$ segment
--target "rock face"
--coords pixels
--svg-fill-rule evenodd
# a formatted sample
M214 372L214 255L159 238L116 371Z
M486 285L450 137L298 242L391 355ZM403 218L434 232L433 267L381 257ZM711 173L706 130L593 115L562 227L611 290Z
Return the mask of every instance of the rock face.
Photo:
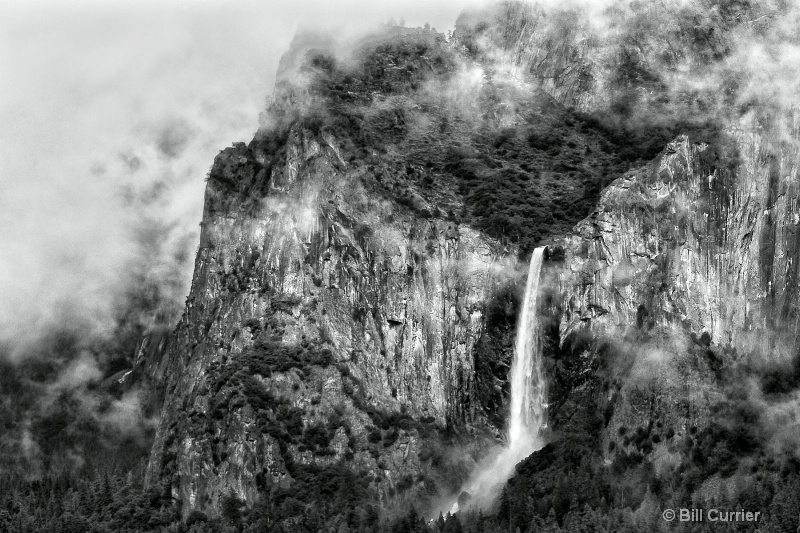
M606 342L625 355L613 372L617 381L605 395L614 414L606 433L608 439L622 444L626 430L638 427L650 432L656 419L664 434L670 427L677 439L707 424L714 404L720 402L721 392L715 374L720 368L748 358L770 362L791 356L797 348L798 255L800 213L797 153L784 144L768 141L756 133L730 132L735 157L721 157L707 144L695 144L686 135L678 138L649 166L622 176L603 192L596 212L575 227L575 234L564 240L565 263L558 277L563 308L558 335L562 343L574 336L589 333L596 342Z
M585 323L598 330L622 327L682 326L698 336L708 332L713 343L751 350L771 349L775 330L797 333L798 266L796 261L800 224L797 156L754 135L739 132L735 134L739 158L736 169L717 168L719 161L706 144L694 144L685 135L669 145L663 155L643 170L623 176L604 191L597 211L576 227L576 235L566 239L568 271L562 278L565 297L562 336Z
M756 39L760 32L775 33L767 21L779 15L765 4L736 2L709 9L703 4L687 4L673 1L657 2L612 2L580 8L571 4L554 4L546 7L528 2L493 2L464 12L457 19L454 38L476 57L498 62L536 80L540 87L566 107L587 111L607 109L612 104L631 106L641 98L652 109L657 109L659 98L654 98L667 84L665 73L681 76L691 70L698 79L706 79L714 63L737 48L744 34ZM720 90L714 83L710 83L711 92Z
M386 500L410 491L431 496L439 490L431 448L447 429L487 437L500 431L503 391L497 375L506 371L507 345L488 333L494 322L508 336L513 324L517 250L456 221L481 213L485 231L555 224L554 218L583 217L572 209L593 199L614 161L638 162L644 159L625 136L638 128L615 129L588 115L567 113L557 102L582 110L600 109L612 100L645 102L668 91L642 73L660 68L658 49L631 64L614 50L639 49L637 41L599 42L569 12L546 20L526 5L509 4L486 21L462 16L452 42L430 32L405 30L339 66L333 56L295 53L282 66L303 80L281 85L265 119L279 125L220 153L210 173L192 287L181 322L171 335L151 336L141 345L139 367L159 384L164 405L147 473L150 482L167 481L186 513L196 509L217 514L229 495L250 504L268 491L306 482L309 474L353 472L371 495ZM719 368L743 358L787 356L796 350L800 211L797 150L762 136L753 125L730 131L712 146L679 136L653 162L614 181L602 194L594 212L551 248L543 273L543 309L552 437L578 426L594 445L599 434L606 451L631 446L628 431L636 429L637 452L655 450L661 466L676 461L677 440L707 426L722 395ZM459 84L459 65L472 62L526 71L552 97L528 99L516 89L498 93L487 68L473 117L447 111L451 103L434 97ZM547 189L570 189L570 193L522 206L511 200L552 194ZM526 244L541 244L537 227ZM472 192L491 191L488 204ZM541 18L545 31L532 32ZM650 19L643 11L633 22Z
M290 485L293 464L322 466L342 463L369 473L378 494L395 491L398 479L427 471L418 456L422 429L486 424L475 396L473 348L485 329L484 305L514 270L515 262L501 245L466 227L432 216L425 205L404 207L371 190L376 178L365 168L347 164L333 137L292 128L286 139L280 164L264 166L266 146L258 136L249 146L238 144L218 154L208 180L200 247L184 316L170 339L154 339L142 363L150 374L163 383L164 402L147 476L169 481L187 511L217 509L221 497L231 494L250 503L267 484ZM380 429L380 418L388 415L409 422L387 432Z

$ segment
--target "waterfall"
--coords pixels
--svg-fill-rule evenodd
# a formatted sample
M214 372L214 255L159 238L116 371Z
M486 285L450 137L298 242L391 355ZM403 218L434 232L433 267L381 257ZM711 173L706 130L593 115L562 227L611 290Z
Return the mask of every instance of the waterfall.
M543 259L544 247L534 249L531 259L517 332L514 355L511 370L511 405L509 421L509 449L517 452L522 457L532 452L538 440L538 431L545 423L545 386L541 358L541 350L537 309L539 281Z
M538 430L546 426L546 399L545 382L541 358L541 347L537 307L540 275L545 247L538 247L532 254L517 330L515 346L510 375L511 393L507 445L494 450L480 463L464 486L471 508L487 508L493 504L506 481L512 476L517 463L543 446ZM442 510L454 513L459 510L459 503L450 501ZM464 492L459 498L464 502Z

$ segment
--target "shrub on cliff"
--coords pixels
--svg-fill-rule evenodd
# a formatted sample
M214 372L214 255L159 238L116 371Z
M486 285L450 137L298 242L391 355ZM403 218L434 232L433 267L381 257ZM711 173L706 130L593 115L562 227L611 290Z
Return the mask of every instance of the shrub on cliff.
M328 446L333 436L325 424L318 423L308 425L303 431L301 442L308 447L308 449L315 451L325 450Z

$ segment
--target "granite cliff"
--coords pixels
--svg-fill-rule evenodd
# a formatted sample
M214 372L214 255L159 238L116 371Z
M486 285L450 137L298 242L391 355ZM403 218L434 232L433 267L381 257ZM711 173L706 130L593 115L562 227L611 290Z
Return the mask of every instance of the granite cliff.
M541 323L548 388L549 444L522 462L501 499L495 521L499 528L573 527L579 516L601 513L619 529L655 527L660 503L744 501L747 483L758 485L757 505L784 509L779 492L795 482L788 429L797 385L798 187L797 118L765 105L750 113L732 96L718 118L710 114L722 97L711 87L688 93L674 85L684 61L707 67L730 52L732 29L747 23L738 11L720 8L703 21L721 33L711 37L689 12L675 11L674 26L644 38L637 32L659 8L634 8L619 15L618 34L598 36L576 13L547 16L511 2L493 11L462 16L450 41L434 31L393 27L336 53L312 48L328 41L301 37L280 67L283 73L254 140L221 151L208 176L201 239L185 314L173 334L143 339L137 366L160 391L161 417L147 471L148 483L164 482L186 517L257 508L286 526L315 530L321 517L364 530L378 523L376 503L390 515L414 505L429 508L438 497L454 494L486 450L504 439L508 366L524 264L533 245L548 245L541 286ZM325 509L306 523L308 509ZM685 53L664 55L672 45ZM358 509L358 520L341 509Z
M504 508L509 523L542 525L551 507L560 521L570 522L577 487L592 487L577 500L588 505L588 516L609 500L614 508L635 510L631 513L605 511L615 530L625 531L643 527L660 528L660 508L733 503L768 510L768 531L785 531L790 522L778 522L788 501L782 491L793 494L796 441L790 436L796 429L794 391L797 383L797 220L798 154L794 143L781 142L749 121L727 131L724 138L711 145L680 135L652 162L615 180L603 191L594 212L574 227L574 232L556 245L558 259L551 268L549 343L550 414L556 442L522 463L508 488L509 494L529 494L535 502L526 516ZM585 467L590 456L595 467Z
M575 227L575 234L564 241L564 271L558 276L563 302L560 330L561 342L582 330L589 330L594 338L632 338L625 350L645 351L644 360L633 364L671 370L653 380L666 388L650 399L670 402L658 408L676 419L672 425L678 434L685 434L690 427L706 425L715 396L708 397L721 367L733 368L741 364L780 364L790 360L796 352L797 314L798 179L797 152L789 145L769 141L751 125L731 131L726 154L723 149L682 136L670 143L660 157L644 168L624 175L603 191L596 211ZM712 346L708 360L682 366L679 379L673 372L690 345ZM649 345L650 336L663 342L659 348Z
M147 336L140 345L137 368L154 383L161 402L159 425L148 468L149 483L167 482L186 515L194 510L215 514L231 497L251 507L265 491L298 486L322 475L358 485L362 499L428 502L459 487L484 449L504 438L509 366L519 296L527 265L517 265L532 244L558 227L568 227L587 213L607 170L627 166L597 127L578 118L546 94L522 87L517 80L484 73L458 48L433 31L391 28L378 38L365 39L347 63L316 49L288 54L281 71L299 77L280 80L261 129L250 144L239 143L219 153L208 176L200 243L185 314L173 334ZM450 101L455 90L483 109L480 115ZM597 166L579 163L579 155L591 152ZM557 142L544 137L550 126L559 130ZM526 216L548 222L540 226L523 224ZM328 492L318 498L334 501Z
M709 522L671 524L662 518L664 509L742 510L761 514L727 528L735 531L796 532L800 526L800 349L798 335L800 193L797 97L800 92L800 8L784 0L622 1L598 3L498 2L460 16L452 33L387 24L359 37L300 32L280 63L276 83L252 140L222 149L209 170L192 283L180 322L172 321L175 301L161 299L173 276L142 276L107 340L82 344L79 331L55 332L37 357L19 364L4 360L0 374L1 423L0 531L81 531L431 533L709 531ZM539 433L519 463L508 440L509 369L516 335L544 372L546 397L533 401ZM533 272L527 303L520 312L527 271ZM136 427L120 432L117 417Z
M259 140L225 149L216 159L209 176L200 247L186 313L158 364L166 395L149 475L174 479L176 494L192 508L204 508L231 491L252 503L261 484L290 484L293 469L286 462L323 467L344 459L386 492L404 477L424 475L418 424L433 432L451 425L484 424L483 407L476 402L474 350L486 327L485 304L514 271L515 259L496 241L457 223L419 214L371 194L373 176L343 160L335 137L315 136L300 128L288 132L284 162L265 172ZM401 425L381 431L379 417L398 417ZM246 191L246 199L230 189L232 183ZM287 415L295 426L281 430L288 422Z

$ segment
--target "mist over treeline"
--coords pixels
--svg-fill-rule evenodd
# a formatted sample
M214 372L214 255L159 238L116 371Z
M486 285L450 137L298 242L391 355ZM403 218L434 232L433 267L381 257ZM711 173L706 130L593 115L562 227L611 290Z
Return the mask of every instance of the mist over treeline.
M215 154L231 142L250 137L257 126L258 111L296 25L310 14L332 10L309 1L289 8L244 3L236 7L209 5L194 9L169 3L159 6L121 4L109 9L84 5L2 6L3 47L0 61L11 75L3 77L0 111L4 126L0 136L0 274L0 472L10 483L3 485L4 497L14 499L15 482L40 483L54 476L63 481L100 472L119 474L140 463L149 451L157 409L147 382L133 370L143 336L173 329L183 311L199 237L204 179ZM390 17L394 9L373 2L350 30ZM435 7L432 15L452 20L451 5ZM328 13L326 23L344 20L341 13Z
M345 139L355 158L384 176L403 166L408 178L392 178L381 183L392 199L468 222L494 237L519 243L522 256L549 238L565 234L579 220L589 214L602 188L625 172L651 161L679 134L712 145L706 155L711 169L735 169L739 159L732 132L754 128L773 142L795 144L797 122L793 99L797 89L798 49L794 23L799 15L795 3L673 2L494 2L466 9L446 36L427 28L407 28L396 24L358 37L302 32L282 60L275 92L268 99L260 134L267 147L279 147L290 127L301 119L309 130ZM436 176L448 176L460 185L456 194L425 198L425 187L438 189ZM426 199L435 209L422 208Z
M608 139L621 145L618 156L631 161L653 158L676 134L697 132L702 140L719 141L719 130L738 125L740 120L752 117L784 141L791 141L798 86L795 75L800 67L800 42L796 30L799 14L796 2L702 1L665 0L654 2L621 1L579 2L529 2L497 1L464 10L443 49L428 47L441 55L443 71L435 73L438 80L448 70L445 99L466 107L461 120L485 118L485 112L475 111L466 92L459 93L457 85L475 88L483 84L482 75L499 84L528 83L527 89L542 90L601 130ZM297 70L306 53L315 49L335 59L341 72L365 66L356 59L372 38L344 39L307 32L296 37L294 48L282 61L283 78L279 77L278 85L304 86L310 78ZM418 46L425 46L423 37L407 28L393 26L383 31L383 39L395 33L397 40L419 40ZM407 84L398 86L399 92L417 87L431 72L413 73L414 65L407 65ZM530 96L530 90L502 95L504 105L519 105ZM323 70L334 66L311 62L305 68L315 70L314 83L324 83ZM316 113L314 105L306 105L307 113ZM471 72L479 64L483 75Z
M800 81L800 11L795 1L664 1L654 2L498 2L464 11L451 35L396 24L343 40L304 29L280 68L278 84L261 119L260 139L273 149L265 158L278 158L283 135L298 121L315 134L332 134L348 142L346 153L386 176L385 194L411 208L466 223L518 246L522 253L565 232L591 210L602 188L623 173L652 159L679 133L714 145L714 165L735 168L736 154L726 132L742 124L754 124L777 143L797 144L796 98ZM111 199L126 215L99 231L78 225L63 232L71 237L87 230L88 239L124 240L126 247L92 268L92 248L79 239L66 249L48 240L28 257L18 222L4 220L2 244L21 259L20 265L1 264L9 282L3 285L0 343L0 472L20 483L4 485L8 502L21 486L35 492L43 481L101 471L119 474L96 492L121 509L133 495L163 514L152 530L180 520L168 510L169 496L124 479L148 453L156 411L144 382L125 383L143 334L173 328L182 312L196 246L199 206L180 208L182 194L196 194L209 161L188 163L217 139L203 134L226 114L199 102L191 110L204 118L196 123L179 117L145 122L137 139L142 143L84 165L83 171L97 178L124 171L123 185L103 183L92 205ZM759 370L758 396L770 434L778 434L788 406L765 406L763 393L787 395L792 406L799 379L794 361ZM460 531L452 517L428 526L415 512L382 524L366 505L361 516L347 523L356 530ZM207 526L244 528L264 520L264 510L246 510L232 498L223 517ZM512 518L512 506L525 504L508 496L496 526L531 525L533 510L523 519ZM752 429L742 429L752 395L729 383L745 401L728 416L748 440ZM548 527L582 513L563 497L553 505L556 512ZM34 291L18 291L20 266L31 268ZM70 511L88 517L100 503L86 501ZM453 178L454 190L442 195L438 180L444 175ZM418 196L404 179L430 186ZM310 531L327 517L319 515L303 527ZM796 487L795 478L785 478L777 487ZM503 400L487 387L486 396L499 405ZM753 447L767 449L775 442L757 440ZM45 194L49 203L72 201ZM90 219L95 226L103 222L103 214ZM35 234L47 234L50 227L37 227ZM294 517L289 506L278 511ZM65 268L78 276L59 274Z
M631 2L544 4L502 2L463 14L452 34L445 36L426 28L388 27L385 40L327 44L304 35L297 44L309 43L305 54L294 53L293 75L280 80L262 121L262 130L250 148L264 151L266 168L281 162L279 148L293 126L304 128L314 137L342 142L347 164L364 165L376 178L375 191L426 216L432 215L476 226L493 237L518 245L523 258L535 246L568 233L573 224L591 213L602 189L627 171L644 166L680 135L710 146L702 157L702 171L731 174L740 171L737 134L758 135L790 157L797 153L798 15L797 3L707 2ZM692 394L718 396L712 427L692 430L676 453L687 455L674 478L661 482L642 458L676 432L664 420L620 437L628 447L609 475L597 467L605 453L593 447L613 413L611 401L590 406L585 428L575 428L577 443L562 463L555 448L532 459L501 507L500 529L582 528L595 511L618 505L645 509L636 516L626 511L608 520L619 531L636 530L657 506L656 499L686 501L706 478L729 475L743 464L765 473L756 479L758 496L746 501L786 518L794 500L784 494L797 484L797 443L775 424L778 419L793 426L794 395L798 354L735 353L728 347L709 347L711 339L679 332L675 336L623 339L629 345L612 350L596 381L586 377L586 387L630 387L631 395L646 395L658 372L667 377L683 364L695 365L702 376ZM562 387L577 386L565 368ZM641 356L635 375L625 366ZM551 462L555 465L539 483L536 478ZM743 495L734 491L726 503L732 505ZM525 500L535 490L542 503ZM766 361L757 368L747 365L760 357ZM739 357L745 364L725 364ZM676 343L674 354L664 347ZM493 383L490 369L485 382Z
M734 122L751 111L764 120L778 118L796 104L799 40L796 30L798 14L797 2L701 1L664 0L653 2L626 1L546 3L499 2L490 9L496 23L488 24L486 14L465 12L457 23L456 39L469 50L471 56L513 68L515 73L531 76L563 105L582 111L596 111L621 127L632 127L634 118L649 128L685 121L694 115Z
M173 329L181 315L190 283L202 209L203 179L213 155L231 139L252 134L269 75L257 75L255 67L270 61L248 55L232 62L225 50L237 44L258 49L254 33L240 31L232 41L231 28L237 26L234 9L209 28L202 13L183 14L168 5L146 11L121 4L112 9L53 5L0 6L3 47L0 61L6 74L0 82L0 191L0 432L0 475L8 480L40 481L52 476L114 470L127 471L145 457L150 447L154 410L146 383L134 384L130 375L143 334Z
M323 13L330 8L312 3L274 9L247 3L234 8L211 5L192 10L168 3L159 7L121 4L113 9L58 5L2 8L5 45L0 59L14 76L3 77L0 113L6 126L0 138L0 247L0 366L0 447L4 453L0 472L28 481L110 467L125 470L148 454L156 410L148 384L132 372L143 336L173 329L183 312L199 237L204 179L215 154L233 141L251 137L257 126L258 112L296 25L313 12ZM393 14L392 8L374 3L348 31L357 31ZM434 8L433 15L451 20L450 5ZM324 17L327 23L344 20L341 13Z

